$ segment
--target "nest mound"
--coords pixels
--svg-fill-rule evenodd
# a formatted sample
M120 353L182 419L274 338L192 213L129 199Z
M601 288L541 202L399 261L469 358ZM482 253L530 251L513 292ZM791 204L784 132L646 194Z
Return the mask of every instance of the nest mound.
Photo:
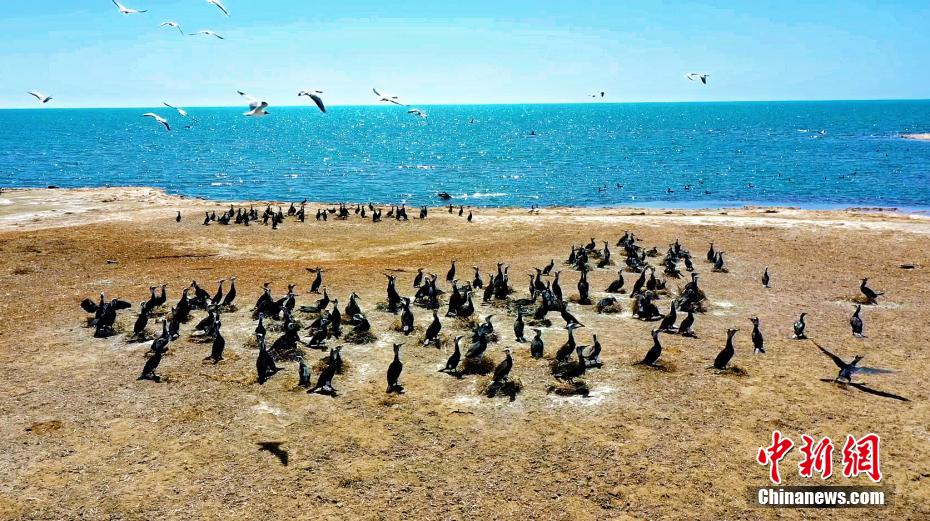
M369 330L363 333L359 334L353 331L350 331L344 335L344 339L347 343L356 344L365 344L373 342L378 338Z
M603 314L615 314L620 313L624 310L621 301L616 301L605 305L602 305L600 302L596 307L596 312Z
M494 371L495 365L494 361L486 355L483 355L478 358L464 358L462 365L461 374L466 375L487 375Z
M558 382L547 387L546 390L547 394L554 394L558 396L579 396L588 397L590 393L590 389L587 383L579 379L574 382L574 384L563 382Z
M515 400L517 394L522 391L523 385L521 380L516 377L512 377L502 383L495 383L489 379L480 385L481 394L491 398L502 395L510 397L511 402Z

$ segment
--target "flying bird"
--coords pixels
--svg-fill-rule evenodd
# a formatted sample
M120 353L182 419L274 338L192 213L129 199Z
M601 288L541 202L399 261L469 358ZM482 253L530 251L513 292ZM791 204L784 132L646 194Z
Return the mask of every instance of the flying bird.
M190 36L204 35L205 36L212 36L222 40L226 39L225 38L211 30L203 30L190 34Z
M379 99L379 101L391 103L402 106L406 105L400 102L397 96L390 95L385 93L386 94L379 93L378 89L372 88L373 92Z
M208 1L206 2L215 6L219 9L227 16L229 16L229 13L225 6L222 4L220 0L205 0Z
M37 91L29 91L28 93L36 98L40 103L44 104L53 99L52 96L45 95L44 93Z
M134 14L144 13L148 10L139 10L127 8L117 1L116 0L112 0L113 4L117 7L120 12L125 15Z
M325 113L326 109L320 94L323 94L323 91L319 90L307 89L309 90L303 90L298 93L298 97L305 96L309 97L314 102L321 112Z
M158 115L154 113L146 113L141 116L144 117L151 117L157 122L161 124L169 131L171 130L170 126L167 120Z
M605 91L601 91L598 93L592 94L591 97L594 98L601 97L599 98L604 98L606 93Z
M173 21L168 21L160 24L159 27L170 27L175 28L183 35L185 34L178 23Z
M423 119L427 118L427 114L423 111L419 109L414 108L409 110L408 109L408 114L411 114L419 118Z
M709 74L703 73L687 73L686 78L692 81L700 80L703 84L707 85L707 79L709 76Z
M163 102L163 106L176 110L180 116L185 117L189 117L189 116L188 112L183 109L184 108L176 107L171 105L166 102Z
M250 111L243 113L243 115L251 117L262 117L269 114L265 109L269 106L267 102L254 97L241 91L236 91L249 102Z

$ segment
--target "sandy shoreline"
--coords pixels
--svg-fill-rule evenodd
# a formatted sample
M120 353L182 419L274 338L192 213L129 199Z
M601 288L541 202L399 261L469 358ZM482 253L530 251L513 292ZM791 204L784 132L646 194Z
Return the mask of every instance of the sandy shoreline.
M203 211L225 209L225 203L169 196L151 188L85 190L16 190L0 193L0 379L0 514L1 518L250 519L289 518L430 519L493 518L584 519L686 517L743 519L930 518L930 429L927 289L930 285L930 217L896 212L756 208L692 210L552 208L531 215L524 209L476 209L473 223L434 207L425 221L371 223L352 216L346 221L315 222L311 203L305 224L288 219L280 228L202 225ZM651 345L650 324L631 319L625 294L621 315L601 315L588 306L569 305L586 327L577 331L578 342L588 344L597 332L605 366L586 375L591 397L565 397L546 392L554 383L547 362L530 358L527 345L513 341L513 317L504 306L476 306L479 317L493 313L501 340L488 351L498 361L505 346L514 349L514 374L525 386L514 402L481 396L479 377L456 379L437 372L451 350L419 347L415 339L390 330L397 317L375 309L385 294L385 273L397 274L402 295L412 296L411 280L420 266L443 277L454 256L462 279L471 280L471 265L479 265L486 280L498 261L509 263L515 298L527 297L527 274L555 259L566 298L577 294L578 273L562 263L573 244L607 240L619 264L623 258L614 243L626 229L662 251L677 238L691 251L711 304L695 323L696 339L662 335L666 373L633 365ZM280 297L288 283L298 284L298 306L314 303L307 267L324 267L328 292L343 305L354 291L379 337L375 343L343 347L351 368L335 380L338 398L308 395L296 388L295 363L261 387L255 383L255 348L248 343L255 324L248 311L266 281ZM803 433L840 439L875 431L882 436L884 484L895 488L894 510L757 510L747 501L745 487L767 485L767 470L754 459L775 428L798 441ZM136 382L148 344L128 343L123 335L95 340L77 303L102 291L137 303L147 297L148 284L168 283L169 303L195 278L213 293L217 279L238 276L239 310L222 317L228 359L216 366L201 363L210 347L187 338L199 311L161 364L166 383ZM820 382L837 371L810 343L790 340L791 325L801 311L808 311L810 335L848 359L863 353L869 365L896 370L895 374L864 377L870 384L911 398L905 404ZM848 323L863 275L887 295L864 310L867 338L852 339ZM706 369L722 346L726 328L738 326L736 363L746 375L720 375ZM404 397L385 397L384 376L394 341L404 341ZM730 273L713 273L703 257L710 240L727 252ZM760 316L769 353L754 357L749 336L749 316ZM592 298L598 300L620 266L591 272ZM566 339L560 318L543 333L549 357ZM797 449L782 463L787 485L820 484L797 476ZM273 440L289 451L288 465L257 446ZM867 485L869 479L832 477L829 485ZM443 319L444 333L467 334L453 319ZM768 265L774 286L766 291L757 280ZM430 313L415 307L416 326L426 327ZM134 311L121 313L121 327L133 327ZM628 289L636 275L624 271ZM667 279L673 290L685 282Z
M901 137L907 139L923 141L930 141L930 133L913 133L911 134L901 134Z

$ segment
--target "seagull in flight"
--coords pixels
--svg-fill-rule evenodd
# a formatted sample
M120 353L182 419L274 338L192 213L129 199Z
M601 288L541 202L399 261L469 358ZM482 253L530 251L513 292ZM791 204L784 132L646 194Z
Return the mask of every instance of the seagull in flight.
M269 105L266 101L260 100L252 96L241 91L236 91L249 102L250 111L243 113L243 115L250 117L262 117L271 113L265 110Z
M320 90L306 89L308 90L303 90L298 93L298 97L305 96L309 97L314 102L321 112L326 113L326 109L324 105L323 101L320 95L324 92Z
M146 113L141 116L144 117L151 117L157 122L161 124L169 131L171 130L170 126L167 120L158 115L154 113Z
M195 33L189 34L192 36L202 35L209 36L213 36L219 39L224 40L225 38L223 37L211 30L202 30Z
M159 27L171 27L175 28L183 35L185 34L178 23L174 21L168 21L160 24Z
M596 98L599 97L604 98L606 93L605 91L601 91L598 93L592 94L591 96L592 98Z
M411 108L413 109L408 110L408 114L411 114L416 116L416 117L424 119L427 118L427 114L423 111L419 109L415 108Z
M221 10L228 18L229 14L229 13L225 6L224 6L220 0L207 0L207 3L211 4L215 6Z
M164 106L172 109L178 112L181 117L189 118L194 121L198 121L194 117L190 116L188 112L185 109L171 105L166 102L162 102Z
M374 94L378 97L380 101L391 103L401 106L407 106L400 102L397 96L390 95L385 93L386 94L379 93L379 90L372 88Z
M692 73L687 73L686 78L692 81L695 81L699 79L702 83L706 85L709 74L703 73Z
M120 3L116 0L112 0L112 1L122 14L126 15L144 13L148 10L139 10L127 8Z
M44 93L37 91L29 91L28 93L36 98L40 103L44 104L53 99L52 96L45 95Z

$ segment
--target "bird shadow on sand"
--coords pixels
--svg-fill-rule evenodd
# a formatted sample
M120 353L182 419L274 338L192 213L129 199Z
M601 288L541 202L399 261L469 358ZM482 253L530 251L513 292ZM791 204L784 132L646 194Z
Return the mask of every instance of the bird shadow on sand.
M267 452L276 457L283 466L288 466L289 460L289 454L287 450L281 448L282 442L273 442L270 441L266 442L258 442L257 444L260 452Z

